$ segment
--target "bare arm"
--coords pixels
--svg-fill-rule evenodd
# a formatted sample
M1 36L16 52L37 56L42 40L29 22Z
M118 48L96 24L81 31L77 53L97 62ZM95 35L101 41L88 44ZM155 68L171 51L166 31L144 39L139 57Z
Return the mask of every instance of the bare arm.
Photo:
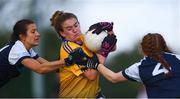
M123 76L121 71L117 73L114 72L109 69L102 64L99 64L97 70L98 68L98 70L105 78L113 83L117 83L122 81L126 81L127 79Z
M46 73L52 72L56 70L61 66L64 66L65 63L64 60L61 60L49 62L48 61L44 63L41 64L40 62L34 59L30 58L26 58L24 59L23 59L21 63L26 67L37 73L43 74Z
M41 57L40 57L36 59L38 62L42 64L43 63L49 62L47 60Z

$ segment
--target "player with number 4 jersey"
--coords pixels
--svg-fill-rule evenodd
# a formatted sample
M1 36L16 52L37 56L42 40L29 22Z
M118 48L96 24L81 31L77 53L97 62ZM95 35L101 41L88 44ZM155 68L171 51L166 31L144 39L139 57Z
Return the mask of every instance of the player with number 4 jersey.
M89 58L89 60L86 65L86 67L96 69L107 79L112 82L115 83L123 81L130 80L134 81L141 82L145 85L148 98L180 98L180 55L174 54L169 50L164 39L160 34L156 33L147 33L149 34L145 35L141 43L142 50L144 57L141 61L136 63L125 69L117 73L115 73L109 69L104 66L103 64L99 64L97 56L93 55L95 56L93 58Z

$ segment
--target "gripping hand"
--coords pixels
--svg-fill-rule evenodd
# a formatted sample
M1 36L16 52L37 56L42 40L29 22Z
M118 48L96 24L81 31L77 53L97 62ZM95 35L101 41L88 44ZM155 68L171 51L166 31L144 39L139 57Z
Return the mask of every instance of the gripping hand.
M113 34L108 34L108 36L104 38L104 39L101 46L100 53L102 56L107 57L109 53L110 52L111 52L116 44L117 40L115 35Z
M96 54L94 52L93 57L90 57L85 54L81 48L76 48L78 49L74 49L69 55L68 58L65 59L65 63L67 67L68 66L75 64L80 65L86 66L85 67L93 69L97 69L98 64L99 66L99 61Z
M75 63L79 65L86 65L88 60L89 56L86 55L81 48L77 48L73 50L65 60L66 67L67 66L69 66L74 64Z
M98 34L102 32L103 31L105 31L109 32L113 30L113 22L109 23L110 22L100 22L96 23L90 26L88 31L94 30L93 31L92 33L94 33Z
M97 69L98 65L99 65L99 61L97 55L95 54L93 54L93 57L88 59L87 64L85 66L88 68Z

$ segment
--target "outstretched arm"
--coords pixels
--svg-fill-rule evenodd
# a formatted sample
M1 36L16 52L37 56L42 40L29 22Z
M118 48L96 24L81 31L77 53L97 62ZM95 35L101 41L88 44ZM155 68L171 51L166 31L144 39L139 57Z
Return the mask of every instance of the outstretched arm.
M42 64L43 63L49 62L47 60L41 57L37 58L36 60Z
M85 66L88 68L97 69L105 78L113 83L116 83L127 80L124 76L123 77L122 71L116 73L106 67L102 64L100 64L98 59L97 55L93 55L93 57L88 59L88 60Z
M124 76L123 76L121 71L116 73L106 67L102 64L99 64L97 68L97 69L105 78L113 83L116 83L127 80Z
M56 70L60 67L65 65L65 64L64 60L60 60L51 62L46 61L46 62L41 63L38 61L34 59L30 58L27 58L23 59L21 63L26 67L37 73L42 74L55 71Z
M73 52L69 54L69 55L66 59L62 60L58 60L50 62L46 60L45 59L40 57L36 59L31 58L27 58L23 59L21 63L26 67L37 73L38 73L42 74L51 72L55 71L61 67L66 66L70 66L75 63L75 61L78 63L84 64L82 63L77 61L82 59L79 59L79 57L81 54L81 50L74 50Z

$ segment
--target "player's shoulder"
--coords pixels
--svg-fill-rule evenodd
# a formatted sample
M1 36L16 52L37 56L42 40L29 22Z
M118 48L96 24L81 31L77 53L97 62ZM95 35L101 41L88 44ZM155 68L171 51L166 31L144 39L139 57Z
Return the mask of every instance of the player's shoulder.
M81 46L73 42L69 41L65 41L63 42L61 47L68 53L72 52L73 50Z

